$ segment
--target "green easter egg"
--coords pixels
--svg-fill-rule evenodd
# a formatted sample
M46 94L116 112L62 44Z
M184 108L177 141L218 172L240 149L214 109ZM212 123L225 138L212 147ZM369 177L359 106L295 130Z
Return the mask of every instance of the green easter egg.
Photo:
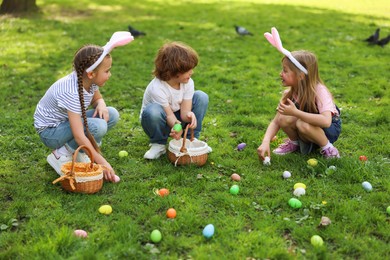
M159 243L161 241L162 237L162 235L160 231L156 229L152 231L150 236L151 240L155 243Z
M239 186L237 185L232 185L230 189L230 193L234 195L237 195L239 192Z
M182 125L180 124L176 124L173 126L173 130L177 132L181 131L182 129Z
M128 152L126 151L121 151L118 153L119 157L124 157L128 156Z
M322 246L324 242L323 243L323 239L319 236L317 235L313 235L311 238L311 244L316 247L318 247Z
M387 213L390 214L390 206L388 206L386 210Z
M293 208L301 208L302 206L302 202L299 200L295 198L291 198L288 202L289 205Z

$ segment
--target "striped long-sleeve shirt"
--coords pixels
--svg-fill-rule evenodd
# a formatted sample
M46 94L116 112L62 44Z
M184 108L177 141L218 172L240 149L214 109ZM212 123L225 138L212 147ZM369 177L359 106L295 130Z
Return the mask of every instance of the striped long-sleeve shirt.
M67 112L70 111L81 115L81 107L79 99L78 90L77 75L75 71L73 72L55 82L46 92L37 105L34 115L34 126L37 132L39 133L48 127L57 127L59 124L68 120L68 116ZM99 89L97 85L92 85L90 92L87 92L84 88L84 101L85 109L87 109L91 102L95 91Z

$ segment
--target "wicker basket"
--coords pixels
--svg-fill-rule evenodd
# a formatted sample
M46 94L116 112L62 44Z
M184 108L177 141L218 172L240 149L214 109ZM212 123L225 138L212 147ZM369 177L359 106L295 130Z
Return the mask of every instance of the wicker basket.
M198 166L202 166L206 163L208 158L208 154L210 150L207 143L198 140L194 138L194 132L191 128L191 139L182 138L179 140L174 139L169 142L168 151L168 158L173 164L178 165L182 165L195 164ZM183 137L187 136L188 129L188 125L186 126Z
M53 184L60 182L63 189L71 192L91 194L98 192L102 188L103 184L103 168L100 164L93 163L93 156L91 152L87 146L82 145L75 151L73 155L72 162L65 163L61 166L62 176L53 181ZM76 157L81 148L86 151L91 161L90 163L76 162Z

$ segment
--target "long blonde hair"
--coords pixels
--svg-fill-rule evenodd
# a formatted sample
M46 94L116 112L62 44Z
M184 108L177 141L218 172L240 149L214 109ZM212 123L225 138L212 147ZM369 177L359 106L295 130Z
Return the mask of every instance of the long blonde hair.
M287 61L287 65L291 71L295 74L298 80L298 85L296 88L291 87L289 91L285 95L282 100L286 102L287 98L292 100L295 96L299 102L299 109L306 112L313 113L318 113L318 109L316 103L316 86L323 83L319 75L317 58L314 54L308 51L302 50L290 52L294 58L298 60L301 65L307 69L308 74L306 75L300 70L285 56L282 60Z

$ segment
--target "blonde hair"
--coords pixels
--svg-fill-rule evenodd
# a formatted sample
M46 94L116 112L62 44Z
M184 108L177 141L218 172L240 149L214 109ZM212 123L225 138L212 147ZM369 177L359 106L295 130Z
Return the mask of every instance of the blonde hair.
M298 86L290 89L283 98L283 101L286 101L288 97L291 101L295 95L299 101L299 109L311 113L318 113L318 109L315 102L316 94L316 86L323 83L319 75L317 58L314 54L308 51L302 50L290 52L293 56L301 65L307 69L308 73L307 76L293 64L287 57L283 57L282 61L287 61L287 65L290 70L295 74L298 80Z
M196 67L198 63L198 55L194 49L187 45L183 43L179 42L171 42L165 44L159 49L155 59L155 68L153 72L154 76L162 80L167 81L179 74L184 73Z
M84 126L86 130L86 136L91 142L96 151L100 153L100 149L93 136L89 131L87 119L86 114L86 110L84 102L83 87L83 77L86 69L93 65L103 52L103 48L99 46L93 45L85 45L78 50L75 54L73 62L73 67L77 74L78 90L79 97L82 114L83 122ZM106 55L109 56L110 54Z

